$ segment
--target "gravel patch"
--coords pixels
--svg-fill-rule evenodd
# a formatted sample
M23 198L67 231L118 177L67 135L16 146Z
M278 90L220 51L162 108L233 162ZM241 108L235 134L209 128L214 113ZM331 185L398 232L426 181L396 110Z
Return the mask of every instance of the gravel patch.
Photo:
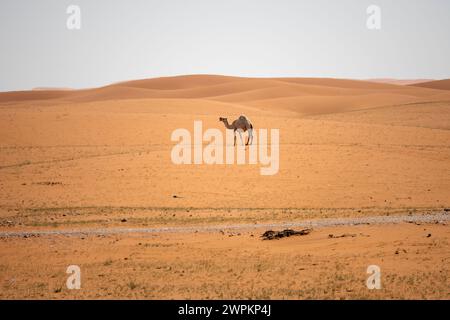
M141 228L137 227L133 228L94 228L58 230L12 231L0 231L0 238L22 237L45 236L53 236L58 235L71 236L106 235L140 233L172 233L217 232L225 230L251 230L267 228L293 228L297 227L306 228L314 228L340 226L352 226L368 224L392 224L408 222L409 223L443 223L450 220L450 214L446 212L423 215L376 216L353 218L343 218L308 220L293 222L267 223L204 226L174 227Z

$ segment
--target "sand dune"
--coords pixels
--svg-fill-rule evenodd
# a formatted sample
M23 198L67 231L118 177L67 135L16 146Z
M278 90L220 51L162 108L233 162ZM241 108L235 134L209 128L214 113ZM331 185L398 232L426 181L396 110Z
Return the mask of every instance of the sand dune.
M378 124L394 126L405 126L437 129L450 130L450 102L430 102L408 103L400 105L382 107L378 108L370 108L358 110L352 110L352 112L330 114L317 117L315 119L326 119L336 121L352 122L355 123Z
M214 85L238 81L243 78L227 76L215 75L182 75L184 76L165 77L146 79L135 80L122 82L111 85L112 86L123 86L140 88L162 90L173 90L186 89L198 87Z
M324 78L246 78L210 75L191 75L183 76L146 79L122 82L99 88L76 90L47 90L10 92L0 93L0 103L12 103L40 101L49 104L92 103L104 101L125 100L149 100L149 105L161 104L161 112L164 112L163 99L178 100L178 104L182 109L183 99L204 101L198 104L204 114L208 106L214 111L214 101L230 104L244 109L263 112L274 113L284 116L301 116L317 114L324 114L364 109L370 107L377 107L409 103L443 101L450 99L450 93L437 88L442 88L446 82L438 82L438 86L433 84L412 86L400 86L394 84L355 80Z
M35 91L22 91L0 92L0 103L17 102L25 101L42 100L48 100L64 98L69 97L73 94L69 91L54 90L54 91L50 90L50 91L46 90L38 91L40 90Z
M375 94L360 95L324 96L314 95L299 97L292 97L252 101L245 104L248 105L258 107L263 110L272 110L275 108L287 110L294 112L300 115L307 115L346 112L352 110L366 109L366 108L389 105L396 104L400 104L417 101L417 99L413 97L404 95L385 93L386 94Z
M409 85L427 82L429 81L433 81L433 79L402 79L384 78L377 78L373 79L367 79L367 81L374 82L383 83L387 83L401 85Z
M435 89L444 90L450 90L450 79L443 79L445 80L428 81L430 82L418 83L411 86L419 87Z
M306 78L244 78L206 75L193 75L122 82L99 88L66 91L50 90L0 93L0 233L57 230L60 234L8 239L0 237L1 276L5 283L0 298L123 297L146 298L339 298L343 297L448 298L448 226L444 223L344 226L317 228L310 235L274 241L262 241L258 236L266 230L253 229L257 226L301 225L308 220L381 216L447 214L450 207L450 91L441 89L442 85L411 86L355 80ZM218 116L236 117L243 113L250 117L256 129L280 129L280 171L274 176L260 176L260 165L176 165L171 160L171 133L183 127L192 133L194 120L201 120L204 128L225 129ZM82 290L60 290L66 280L65 266L75 263L89 267ZM383 268L385 290L374 294L365 287L366 267L375 263ZM87 235L86 229L125 228L162 229L166 233ZM167 231L182 227L194 229L200 226L205 230L212 227L223 231L177 233ZM81 230L82 235L63 236L63 230ZM224 231L225 226L252 226L251 230L237 229ZM12 278L18 285L8 286ZM356 236L338 237L350 233Z
M232 206L253 207L257 198L259 206L301 207L306 206L370 206L388 203L392 205L428 206L446 202L446 161L436 165L424 161L423 157L448 159L448 111L450 92L444 90L342 79L294 78L247 78L199 75L130 81L99 88L69 91L38 91L1 93L0 120L2 181L17 181L3 188L3 204L15 207L23 200L24 206L57 204L63 206L103 205L202 206ZM280 128L282 164L279 175L269 180L254 175L258 169L254 167L201 167L193 171L166 163L171 144L170 135L175 128L192 128L193 120L202 120L205 128L225 129L218 120L219 116L235 117L242 113L248 115L258 128ZM63 172L61 180L66 187L53 189L54 193L41 194L41 189L32 184L22 187L22 175L16 176L12 168L23 168L23 174L36 183L59 177L67 161L73 167L74 181ZM231 181L241 175L248 176L251 193L241 195ZM120 172L101 169L104 175L95 174L95 168L105 166L119 170L125 164L130 169L126 178ZM413 145L433 145L435 149L427 149L403 153L404 149ZM187 199L173 203L171 192L188 193ZM392 169L412 159L415 164L393 174ZM400 183L411 176L421 175L421 184ZM383 186L390 183L395 184L396 192L386 192ZM427 183L434 186L431 194L420 191ZM28 171L36 166L50 167L50 171ZM213 176L228 176L224 186ZM346 162L361 168L341 168ZM217 189L216 196L202 196L212 192ZM404 200L413 193L414 201ZM129 167L129 160L137 164ZM85 187L86 183L98 188Z

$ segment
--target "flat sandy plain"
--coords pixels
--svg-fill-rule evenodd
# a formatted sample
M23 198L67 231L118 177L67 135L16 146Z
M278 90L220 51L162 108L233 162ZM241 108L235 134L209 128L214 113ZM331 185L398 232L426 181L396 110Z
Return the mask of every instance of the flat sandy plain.
M296 299L319 298L450 299L449 211L450 205L450 80L405 85L355 80L304 78L243 78L207 75L194 75L123 82L100 88L81 90L41 90L0 93L0 299L23 298L153 298ZM204 128L226 129L217 119L221 116L233 119L242 114L248 115L256 128L280 129L280 168L277 175L260 176L260 165L174 165L170 157L172 147L171 134L177 128L193 129L193 120L202 120ZM337 224L318 223L309 235L266 241L259 237L267 229L279 230L292 223L298 229L312 221L331 221L343 221ZM73 291L66 288L66 267L72 264L79 265L82 273L82 289ZM367 267L373 263L381 268L381 290L367 290ZM368 222L354 223L375 216L384 217L388 223Z

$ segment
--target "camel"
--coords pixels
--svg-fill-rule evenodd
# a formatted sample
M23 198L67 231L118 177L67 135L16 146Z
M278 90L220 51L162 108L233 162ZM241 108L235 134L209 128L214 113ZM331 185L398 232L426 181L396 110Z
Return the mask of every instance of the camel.
M240 115L238 119L234 120L231 124L232 125L229 124L227 118L219 117L219 121L223 122L226 128L234 131L234 147L236 144L236 131L238 131L240 136L241 142L243 145L242 132L248 131L249 135L247 141L245 145L248 146L246 145L252 144L253 140L253 126L249 119L244 115Z

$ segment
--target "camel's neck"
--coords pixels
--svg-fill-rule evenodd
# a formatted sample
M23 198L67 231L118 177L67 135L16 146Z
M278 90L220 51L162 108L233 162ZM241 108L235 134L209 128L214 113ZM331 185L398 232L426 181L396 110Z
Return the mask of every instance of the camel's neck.
M226 128L229 129L234 129L233 126L232 126L229 124L227 119L223 120L223 122Z

